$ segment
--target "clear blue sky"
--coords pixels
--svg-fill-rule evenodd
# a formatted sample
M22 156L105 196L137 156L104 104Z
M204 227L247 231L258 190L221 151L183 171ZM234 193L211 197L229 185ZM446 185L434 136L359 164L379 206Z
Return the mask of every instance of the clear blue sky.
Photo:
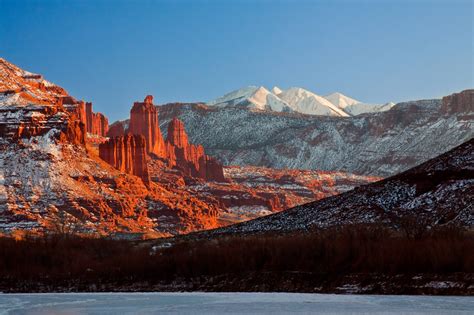
M474 86L473 1L403 1L399 0L385 1L242 1L47 1L0 0L0 55L25 69L42 74L48 79L64 87L74 96L94 102L95 109L104 112L112 120L127 118L132 101L143 99L146 94L154 94L156 103L176 101L207 101L239 87L250 85L279 86L284 87L301 86L323 95L336 90L366 102L383 102L436 97Z

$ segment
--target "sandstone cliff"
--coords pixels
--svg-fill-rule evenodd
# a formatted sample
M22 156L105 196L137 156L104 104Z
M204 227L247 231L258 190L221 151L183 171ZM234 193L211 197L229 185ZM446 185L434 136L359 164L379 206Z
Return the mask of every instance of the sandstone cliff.
M452 94L448 96L443 97L442 102L441 111L448 114L459 113L474 113L474 89L469 90L465 90L461 92Z
M88 102L87 101L85 111L86 109L86 128L87 132L91 134L105 137L107 133L108 129L108 119L101 113L94 113L92 110L92 103Z
M128 135L111 138L106 142L99 145L99 157L120 171L140 177L147 186L150 182L150 178L148 172L147 162L146 143L145 138L140 135Z

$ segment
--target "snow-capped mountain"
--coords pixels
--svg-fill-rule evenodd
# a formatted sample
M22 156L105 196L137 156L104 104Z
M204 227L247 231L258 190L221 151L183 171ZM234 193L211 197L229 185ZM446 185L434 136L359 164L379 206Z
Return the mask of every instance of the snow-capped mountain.
M294 87L284 90L275 85L270 91L264 87L249 86L231 92L207 103L207 105L219 107L241 107L266 111L287 112L291 111L311 115L342 117L354 116L364 113L381 112L389 109L394 106L394 103L378 104L370 104L361 102L338 92L330 94L324 97L308 90L298 87Z
M283 91L277 96L288 103L293 110L300 113L314 115L334 116L339 117L348 117L349 115L341 109L323 97L302 88L295 87Z
M219 107L236 106L253 109L274 111L279 112L286 112L291 111L290 106L284 101L269 91L265 87L249 86L231 92L221 97L207 103L209 105Z
M44 80L42 76L25 71L0 58L0 236L26 232L39 234L72 225L80 233L104 235L131 233L156 237L214 227L259 216L348 190L355 186L376 180L376 178L336 172L300 171L289 170L277 171L253 167L228 167L225 175L221 164L205 153L203 146L189 143L184 124L176 119L161 128L167 131L166 143L162 136L157 113L152 96L147 96L143 102L135 102L131 109L130 120L117 122L109 128L107 119L103 114L92 111L92 104L77 100L60 87ZM261 106L263 95L273 105L270 92L257 88L248 98Z

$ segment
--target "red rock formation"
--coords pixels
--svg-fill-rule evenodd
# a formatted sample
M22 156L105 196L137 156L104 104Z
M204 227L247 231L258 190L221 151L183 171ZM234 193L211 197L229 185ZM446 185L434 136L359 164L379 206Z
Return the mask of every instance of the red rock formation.
M124 123L122 121L118 121L109 126L107 134L107 137L115 137L122 136L126 134L126 131L124 127Z
M443 100L442 108L441 106L441 111L448 114L453 113L463 113L474 112L474 88L469 90L465 90L459 93L455 93L451 95L443 97L442 102Z
M169 166L174 167L180 170L185 174L189 176L201 178L210 181L225 181L222 165L216 160L206 155L201 144L197 146L189 143L183 122L176 118L175 118L168 124L168 134L166 144L166 152Z
M88 133L95 135L102 136L106 136L108 129L108 119L101 113L94 113L92 110L92 104L91 102L87 102L85 107L86 115L86 129Z
M169 124L168 127L168 133L167 140L173 145L179 148L187 147L188 145L188 138L186 133L185 130L183 122L176 118L173 118Z
M153 104L153 97L150 95L145 98L144 102L135 102L130 113L129 133L133 135L143 135L146 140L146 147L147 153L152 153L162 158L166 157L165 143L158 124L158 114L157 110Z
M106 136L108 129L108 119L101 113L94 113L92 110L92 103L88 102L86 103L83 101L78 101L74 98L70 96L60 97L60 105L64 107L74 118L80 121L84 124L86 132L90 134L102 137Z
M146 142L144 137L140 135L126 135L109 139L108 141L99 145L99 157L120 171L140 177L147 186L150 182L150 178L148 173L146 147Z
M101 159L95 154L96 145L85 146L87 127L89 131L87 142L103 140L107 124L104 116L92 113L92 106L69 96L65 90L45 80L42 76L29 73L0 58L0 158L4 180L0 185L6 188L0 195L0 219L2 223L0 233L25 229L32 233L44 232L55 228L57 222L69 222L83 231L113 236L115 232L142 233L156 237L218 227L217 217L221 204L206 195L201 195L172 185L184 181L182 174L168 168L176 179L164 184L158 182L144 186L149 180L145 137L124 134L98 146ZM164 159L152 160L166 167ZM146 103L151 105L153 111L152 99L147 98ZM103 159L114 166L109 166ZM155 130L159 132L157 123ZM99 133L92 137L92 133Z
M201 165L200 168L201 172L201 176L205 176L204 178L208 181L215 181L222 182L226 181L224 174L223 168L222 164L218 162L215 158L205 155L205 159L200 160Z
M92 104L91 102L87 102L86 105L86 128L87 132L91 133L93 123L93 119Z

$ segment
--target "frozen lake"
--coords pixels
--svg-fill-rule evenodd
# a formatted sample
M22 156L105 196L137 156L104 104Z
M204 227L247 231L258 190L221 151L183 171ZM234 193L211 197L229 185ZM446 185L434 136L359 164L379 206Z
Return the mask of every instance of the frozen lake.
M130 314L165 314L169 313L190 314L220 314L224 313L245 314L318 313L325 314L474 314L474 297L397 296L353 295L278 293L83 293L66 293L64 294L0 294L0 314Z

